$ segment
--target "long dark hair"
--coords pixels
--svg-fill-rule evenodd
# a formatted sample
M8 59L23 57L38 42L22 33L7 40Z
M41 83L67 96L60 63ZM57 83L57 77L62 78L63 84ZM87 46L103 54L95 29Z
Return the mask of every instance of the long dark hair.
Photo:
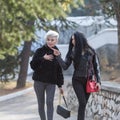
M76 31L73 35L75 40L74 55L74 60L73 60L75 64L76 67L79 63L82 53L83 50L90 49L94 52L94 49L88 44L87 40L83 34L83 33L77 31L77 33ZM68 58L69 58L72 52L73 47L72 40L72 35L70 39L68 52L66 56Z

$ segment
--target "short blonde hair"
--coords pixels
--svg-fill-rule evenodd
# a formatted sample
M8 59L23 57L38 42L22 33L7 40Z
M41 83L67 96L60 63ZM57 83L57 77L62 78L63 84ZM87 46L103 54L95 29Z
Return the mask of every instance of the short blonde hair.
M59 33L55 31L51 30L50 30L46 33L45 38L46 41L48 36L57 37L57 41L59 37Z

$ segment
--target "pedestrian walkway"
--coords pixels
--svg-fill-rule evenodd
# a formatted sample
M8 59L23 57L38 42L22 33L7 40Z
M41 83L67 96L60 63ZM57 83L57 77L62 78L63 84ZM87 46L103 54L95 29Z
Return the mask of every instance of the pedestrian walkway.
M33 89L30 90L30 91L22 95L9 99L5 100L0 102L0 120L40 120L37 109L37 101L36 96ZM59 91L57 88L55 95L55 99L54 103L55 107L54 112L54 120L66 120L60 116L56 113L56 106L58 105ZM74 120L78 119L75 117L77 116L76 113L72 113L70 118L66 119L67 120ZM66 78L66 79L70 77L69 76L67 77ZM67 84L68 80L67 82L64 83ZM85 119L88 120L90 119Z
M10 99L0 102L0 120L40 120L38 114L37 107L37 103L35 94L33 90L25 94L18 97L17 97ZM57 90L55 95L55 99L54 106L55 104L54 116L54 120L65 120L62 117L56 114L56 107L58 103L58 90ZM73 116L69 119L66 120L74 120L76 119L76 115L71 115Z

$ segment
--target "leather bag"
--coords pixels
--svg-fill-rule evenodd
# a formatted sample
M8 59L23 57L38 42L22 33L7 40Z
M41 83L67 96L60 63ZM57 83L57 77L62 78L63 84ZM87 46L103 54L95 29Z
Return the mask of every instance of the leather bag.
M64 95L62 95L64 102L66 106L67 107L62 106L61 103L61 94L59 100L59 105L57 105L57 111L56 109L57 114L58 114L64 118L69 118L70 116L71 111L69 109L68 111L68 106L65 98Z
M98 86L97 88L96 85L97 84L96 80L90 79L87 80L86 88L86 92L89 93L94 92L98 92L99 90Z

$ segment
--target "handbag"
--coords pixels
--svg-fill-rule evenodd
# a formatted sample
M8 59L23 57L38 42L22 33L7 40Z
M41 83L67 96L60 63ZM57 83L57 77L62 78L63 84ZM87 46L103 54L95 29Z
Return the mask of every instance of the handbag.
M94 92L98 92L99 90L98 86L97 88L96 86L97 82L94 70L92 62L92 59L90 62L90 70L93 70L93 76L91 78L89 75L89 71L88 74L86 86L86 92L89 93Z
M69 118L70 116L71 111L69 109L68 111L68 106L65 98L64 95L62 95L64 102L66 106L67 107L65 107L61 105L60 106L61 102L61 95L60 93L59 104L60 105L57 105L57 111L56 109L57 114L58 114L64 118Z
M86 85L86 92L89 93L94 92L98 92L99 90L98 86L97 88L96 85L97 84L96 80L92 79L88 79Z

